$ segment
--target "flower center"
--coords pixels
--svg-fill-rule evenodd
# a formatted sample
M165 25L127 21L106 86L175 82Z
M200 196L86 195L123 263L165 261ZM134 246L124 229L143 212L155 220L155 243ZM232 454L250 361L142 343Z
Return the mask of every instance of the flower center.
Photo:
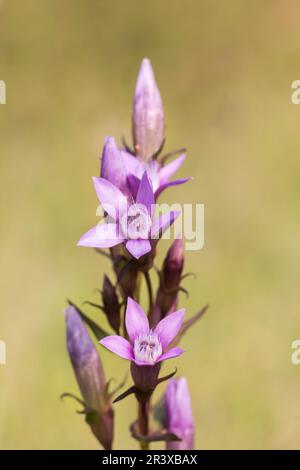
M140 204L134 204L129 207L127 213L122 218L120 222L122 231L126 238L131 239L148 239L151 226L151 220L147 209L144 205Z
M156 360L161 356L162 352L162 347L160 342L156 334L151 331L147 334L140 335L135 339L134 344L134 353L135 359L144 363L151 365L155 364Z

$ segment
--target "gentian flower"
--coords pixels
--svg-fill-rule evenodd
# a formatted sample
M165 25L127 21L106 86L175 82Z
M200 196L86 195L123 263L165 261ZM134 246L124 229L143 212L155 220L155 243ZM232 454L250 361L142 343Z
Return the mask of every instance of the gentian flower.
M114 137L106 137L104 144L101 161L101 170L100 175L109 181L121 190L127 197L132 196L135 198L137 193L140 182L145 171L146 171L151 182L155 199L166 189L171 186L175 186L187 182L190 178L184 178L170 181L171 178L183 163L186 157L184 153L163 167L159 161L155 160L148 162L142 161L135 156L124 150L117 147Z
M65 311L65 316L67 332L67 348L73 368L85 405L86 419L93 433L105 449L111 449L112 445L114 428L113 412L107 391L107 387L103 367L98 353L79 314L74 306L69 306Z
M165 395L165 403L167 427L168 431L173 433L181 439L181 441L171 441L167 442L167 450L190 450L194 448L194 435L195 431L194 426L194 420L192 412L191 401L187 382L185 378L181 378L179 379L171 379L168 384Z
M124 242L128 251L134 258L138 259L145 254L151 251L154 243L161 235L175 220L178 216L179 212L172 211L167 214L154 218L154 196L152 187L146 172L145 172L140 182L135 201L131 199L130 204L124 194L115 186L104 178L93 177L96 192L105 212L107 212L109 218L104 224L100 224L93 228L81 237L77 245L83 246L103 248L109 248Z
M117 335L107 336L99 342L108 349L123 358L131 361L132 365L131 371L136 385L140 389L145 392L155 387L155 383L159 372L160 365L162 361L176 357L182 354L183 350L177 347L170 349L167 348L179 331L183 321L184 313L184 309L179 310L169 315L157 324L156 328L151 331L147 316L139 304L135 302L132 298L128 298L125 320L126 328L129 340Z
M143 59L140 68L137 80L134 98L133 113L132 119L133 123L133 132L135 151L138 157L144 161L149 161L159 150L162 147L164 139L164 111L161 96L157 86L153 70L149 59Z

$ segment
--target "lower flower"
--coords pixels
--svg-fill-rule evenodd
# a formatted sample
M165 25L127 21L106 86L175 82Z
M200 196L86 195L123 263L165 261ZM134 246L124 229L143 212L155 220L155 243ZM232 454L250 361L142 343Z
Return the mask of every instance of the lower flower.
M184 309L179 310L169 315L159 322L154 330L150 329L148 318L138 303L132 299L128 298L125 320L126 328L129 340L117 335L107 336L99 342L108 349L123 358L131 361L131 370L134 381L137 388L144 392L149 391L155 387L160 367L162 361L176 357L180 355L184 352L181 348L176 347L168 349L170 344L180 330L184 316Z

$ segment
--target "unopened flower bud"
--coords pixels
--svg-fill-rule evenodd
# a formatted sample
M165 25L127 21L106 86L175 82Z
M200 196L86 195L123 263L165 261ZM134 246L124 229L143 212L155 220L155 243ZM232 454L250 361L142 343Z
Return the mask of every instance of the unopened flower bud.
M105 275L103 280L102 293L103 308L108 321L111 326L115 331L118 335L120 328L121 319L120 310L120 306L115 286L114 287L109 278Z
M173 433L181 439L181 441L169 441L166 446L168 450L192 450L194 447L194 436L195 432L194 425L194 420L192 412L191 401L187 382L185 378L181 378L179 379L172 379L169 381L165 395L165 403L167 426L169 432Z
M164 111L161 96L157 86L153 70L149 60L145 58L141 64L136 84L133 109L133 131L134 145L137 156L144 161L150 161L162 146L164 138Z
M160 282L151 323L152 326L154 326L169 313L177 309L177 302L183 268L184 266L184 244L182 239L178 238L173 242L166 255L160 275Z
M79 314L74 306L70 306L65 310L65 314L67 333L67 348L78 384L86 407L86 419L98 441L102 444L105 449L111 449L113 437L113 429L114 425L113 416L113 412L107 391L103 367L98 353Z

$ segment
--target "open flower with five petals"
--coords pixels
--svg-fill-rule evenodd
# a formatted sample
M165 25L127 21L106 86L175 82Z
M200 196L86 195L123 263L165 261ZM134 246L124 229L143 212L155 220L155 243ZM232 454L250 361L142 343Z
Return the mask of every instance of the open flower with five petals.
M178 216L180 212L172 211L155 218L154 215L155 203L152 185L146 172L144 172L137 191L135 199L128 197L109 181L103 178L94 177L93 179L96 192L104 210L107 215L105 223L97 225L82 236L77 245L84 246L102 248L109 248L124 243L128 251L134 258L138 259L145 254L151 251L155 242L161 235L175 220Z
M108 349L123 358L132 361L138 366L153 366L165 360L180 356L184 351L180 348L176 347L167 349L181 328L184 316L184 309L181 309L169 315L159 322L153 331L151 330L149 324L147 316L139 304L129 297L128 299L125 317L126 328L129 340L117 335L107 336L99 342Z

